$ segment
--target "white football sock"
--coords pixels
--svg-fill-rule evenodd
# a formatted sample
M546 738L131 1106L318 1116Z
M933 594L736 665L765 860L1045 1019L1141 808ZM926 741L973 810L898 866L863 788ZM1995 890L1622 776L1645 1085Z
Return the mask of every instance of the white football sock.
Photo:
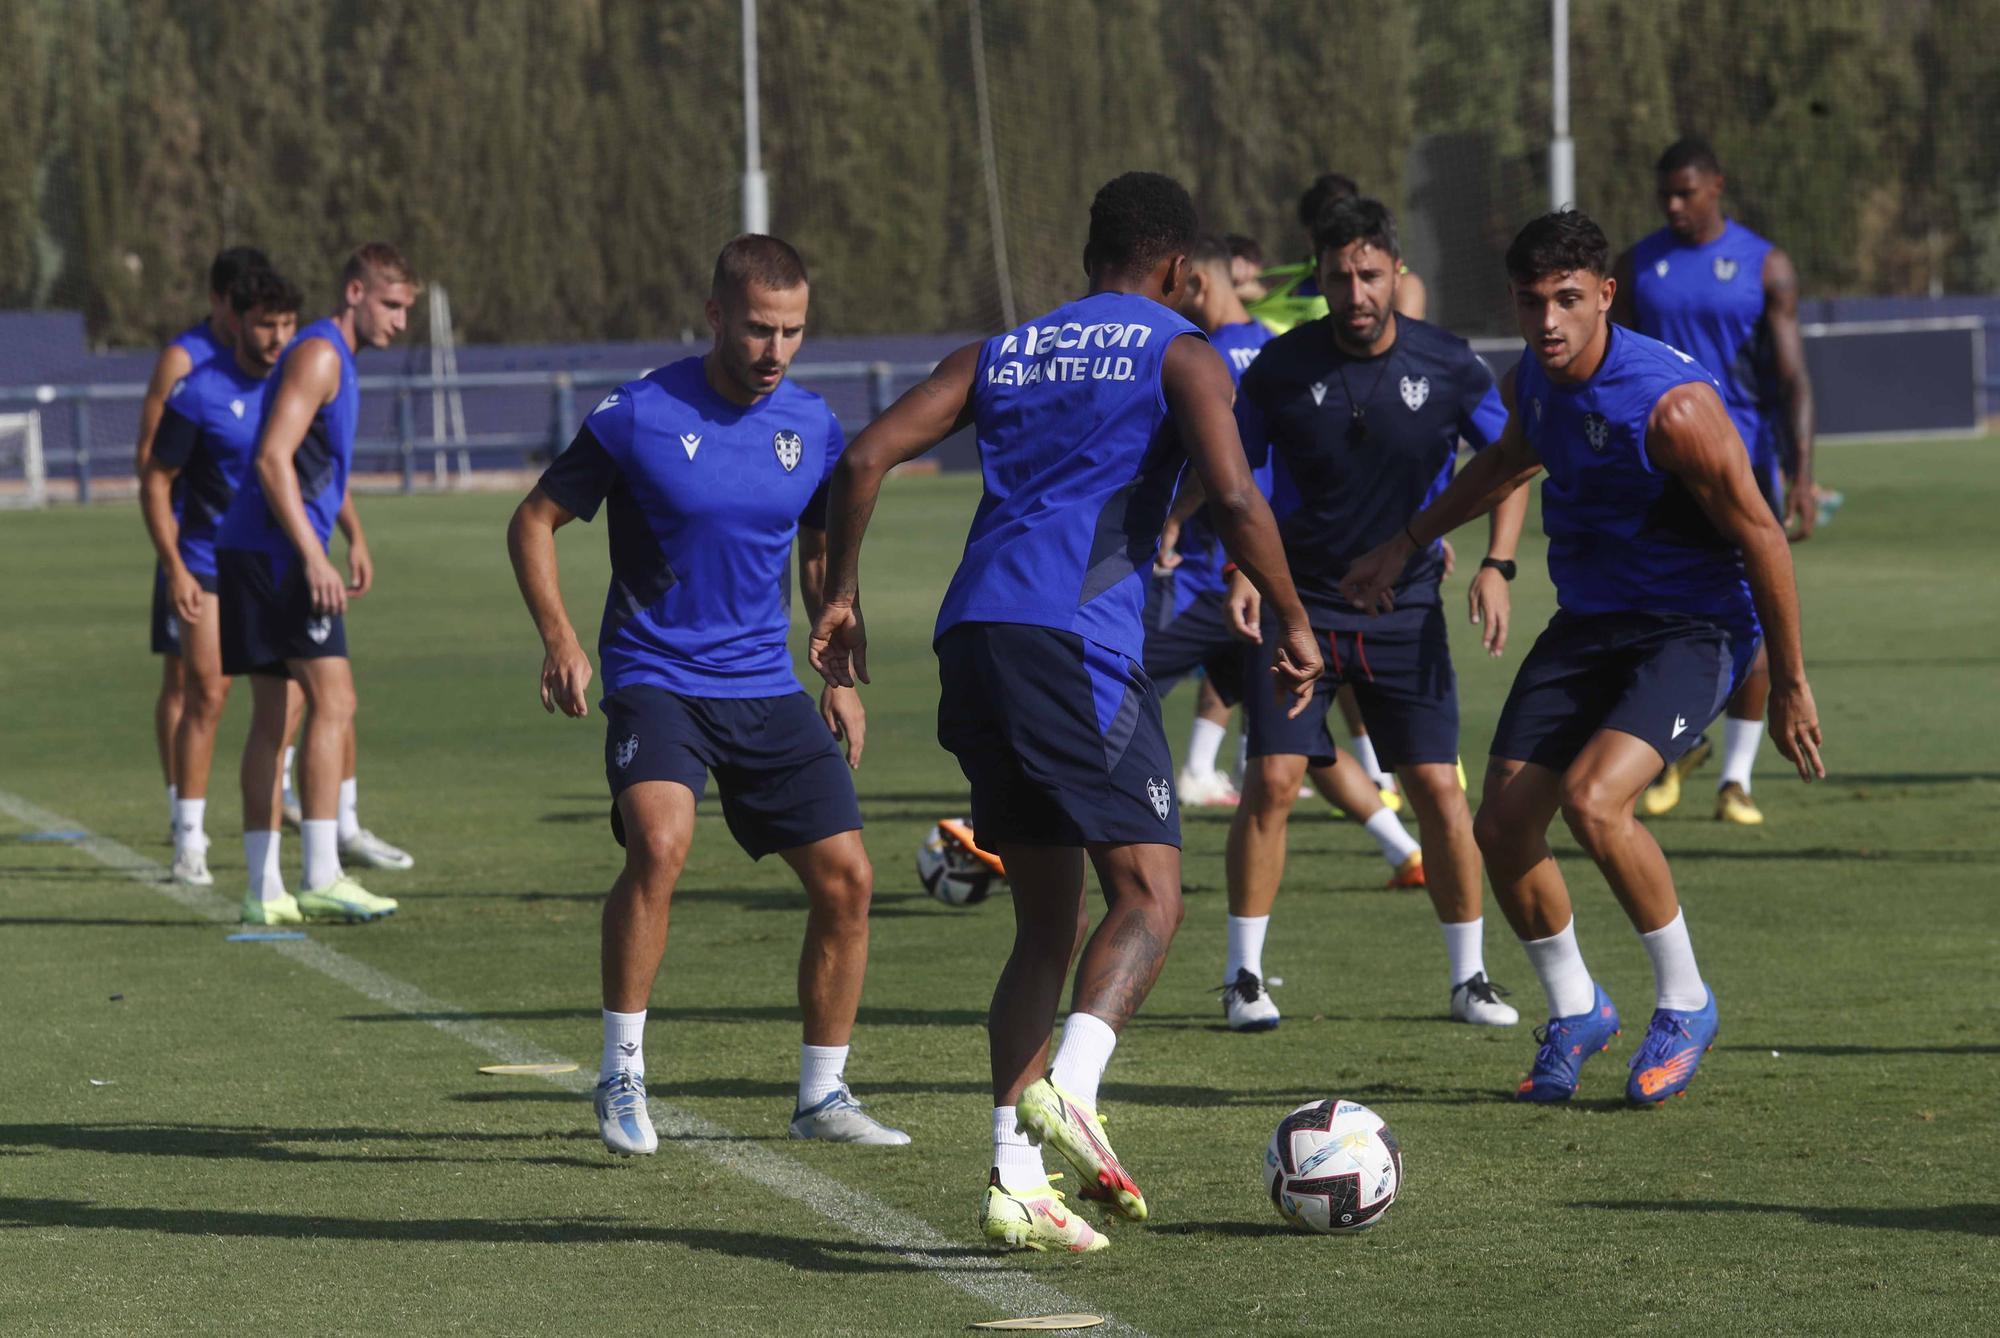
M178 811L176 806L178 801L178 786L170 783L166 787L167 802L170 825L176 823Z
M1261 954L1269 923L1269 916L1241 917L1230 915L1227 920L1227 936L1228 952L1223 985L1234 982L1239 969L1246 969L1261 980L1263 976Z
M298 800L295 790L293 776L293 763L296 750L295 746L287 746L284 752L281 769L282 801L286 806L297 806Z
M280 832L276 830L250 830L243 833L250 893L256 900L266 903L274 902L287 894L279 863Z
M1072 1012L1066 1019L1060 1044L1050 1076L1054 1086L1095 1110L1099 1081L1117 1043L1117 1033L1103 1020L1087 1013Z
M1226 732L1226 726L1197 716L1192 722L1185 769L1195 778L1206 779L1215 775L1217 756Z
M1551 1017L1569 1017L1589 1011L1595 999L1593 983L1576 943L1573 920L1557 934L1540 940L1521 940L1521 944L1547 995Z
M842 1086L844 1065L849 1053L850 1046L817 1046L801 1044L801 1071L797 1109L802 1112L811 1109Z
M177 854L186 851L204 852L208 844L204 829L206 800L202 799L177 800L175 806L175 845Z
M337 817L339 839L344 842L353 840L360 832L357 810L358 783L356 778L350 776L340 783Z
M1439 922L1447 954L1450 977L1449 983L1453 988L1483 972L1483 916L1466 922Z
M1395 778L1381 766L1369 735L1365 733L1351 737L1350 750L1369 776L1376 782L1378 789L1396 789Z
M643 1077L645 1066L643 1043L647 1010L625 1013L606 1009L602 1011L603 1029L603 1044L599 1075L600 1082L623 1070Z
M1765 730L1763 720L1746 720L1727 716L1724 721L1721 777L1718 788L1733 782L1740 785L1747 794L1750 790L1752 770Z
M1384 806L1364 824L1366 830L1377 842L1383 856L1392 869L1399 869L1412 853L1419 849L1418 843L1411 838L1395 813Z
M340 878L343 872L338 853L338 824L336 820L306 819L300 824L304 851L304 889L311 891L322 890Z
M1002 1188L1011 1191L1031 1191L1047 1184L1047 1175L1040 1151L1019 1128L1016 1106L995 1106L992 1113L993 1165L998 1171Z
M1707 1005L1708 990L1701 977L1693 952L1683 913L1677 911L1675 918L1666 926L1640 935L1652 962L1656 978L1656 1007L1684 1011L1697 1011Z

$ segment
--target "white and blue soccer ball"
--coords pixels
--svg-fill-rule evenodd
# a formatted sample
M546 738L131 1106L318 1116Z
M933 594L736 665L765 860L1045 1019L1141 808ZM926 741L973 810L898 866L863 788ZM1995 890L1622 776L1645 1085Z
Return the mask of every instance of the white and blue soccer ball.
M1404 1177L1400 1144L1379 1115L1360 1103L1336 1098L1301 1105L1281 1120L1266 1149L1264 1171L1267 1190L1279 1214L1298 1231L1321 1234L1358 1232L1379 1223L1399 1195Z
M975 905L988 897L1000 875L974 854L953 834L941 824L932 827L921 842L917 854L917 874L926 891L940 901L953 906Z

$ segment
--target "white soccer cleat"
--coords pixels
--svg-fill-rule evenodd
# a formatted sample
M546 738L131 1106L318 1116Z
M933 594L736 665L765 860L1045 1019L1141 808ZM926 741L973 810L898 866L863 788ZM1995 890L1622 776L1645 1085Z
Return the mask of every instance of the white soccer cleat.
M1213 771L1205 775L1198 775L1183 767L1176 777L1176 790L1183 806L1216 807L1233 807L1240 803L1240 795L1228 775L1220 771Z
M827 1141L879 1146L898 1146L910 1144L908 1133L884 1125L868 1114L844 1083L808 1111L796 1110L789 1127L789 1136L794 1139Z
M1235 979L1220 988L1223 998L1228 1028L1233 1031L1254 1032L1276 1029L1280 1022L1280 1013L1260 978L1240 967Z
M303 819L302 808L294 791L285 790L281 802L281 820L283 828L295 832L300 831Z
M1482 971L1453 987L1450 998L1450 1015L1455 1020L1477 1025L1496 1026L1511 1026L1517 1024L1519 1017L1517 1010L1502 1001L1498 996L1507 992L1489 981Z
M212 886L215 881L206 863L206 845L198 847L188 847L177 850L171 869L172 881L183 886L202 887Z
M610 1151L624 1156L651 1155L657 1151L658 1139L647 1106L647 1095L642 1075L622 1069L599 1082L594 1091L593 1101L602 1140Z
M359 828L352 837L341 839L338 848L342 863L391 870L408 870L414 866L414 858L406 852L386 842L365 828Z

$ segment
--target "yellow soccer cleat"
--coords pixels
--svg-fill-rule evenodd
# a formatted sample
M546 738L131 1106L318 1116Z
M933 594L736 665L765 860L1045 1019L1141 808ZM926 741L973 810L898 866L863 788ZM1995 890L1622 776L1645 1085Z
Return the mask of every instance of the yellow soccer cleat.
M1720 821L1749 826L1762 825L1764 817L1749 793L1739 783L1729 782L1718 791L1716 797L1715 818Z
M1028 1192L1003 1188L997 1167L991 1173L985 1197L982 1227L985 1238L1008 1248L1038 1251L1094 1252L1109 1248L1110 1238L1092 1228L1075 1210L1065 1206L1063 1195L1046 1182Z
M1384 808L1395 814L1400 815L1403 809L1404 801L1399 791L1395 789L1383 788L1379 790L1379 798Z
M325 888L301 892L296 899L299 910L306 919L354 922L372 921L394 913L398 907L397 901L369 893L350 877L344 875Z
M1103 1201L1117 1213L1133 1221L1144 1221L1148 1215L1144 1197L1109 1145L1100 1115L1060 1091L1045 1077L1028 1086L1016 1103L1020 1127L1035 1144L1053 1146L1079 1173L1083 1182L1080 1197Z
M240 918L241 923L248 925L295 925L303 923L303 915L295 898L288 894L282 894L274 901L262 901L253 893L246 895Z
M1702 736L1682 757L1667 765L1657 780L1643 792L1639 801L1639 812L1645 816L1660 816L1674 809L1680 801L1683 781L1699 767L1712 753L1712 745Z

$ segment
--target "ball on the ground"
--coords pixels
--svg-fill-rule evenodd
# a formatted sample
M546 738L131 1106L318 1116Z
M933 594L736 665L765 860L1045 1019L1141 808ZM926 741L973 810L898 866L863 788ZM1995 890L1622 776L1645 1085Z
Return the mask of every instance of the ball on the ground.
M1327 1234L1361 1231L1379 1222L1397 1198L1404 1177L1400 1144L1381 1117L1362 1104L1335 1098L1301 1105L1281 1120L1266 1149L1264 1172L1269 1196L1280 1215L1298 1231Z
M986 899L999 875L983 861L969 851L960 840L941 825L935 825L925 835L917 853L917 872L922 885L931 896L949 905L958 906L974 905Z

